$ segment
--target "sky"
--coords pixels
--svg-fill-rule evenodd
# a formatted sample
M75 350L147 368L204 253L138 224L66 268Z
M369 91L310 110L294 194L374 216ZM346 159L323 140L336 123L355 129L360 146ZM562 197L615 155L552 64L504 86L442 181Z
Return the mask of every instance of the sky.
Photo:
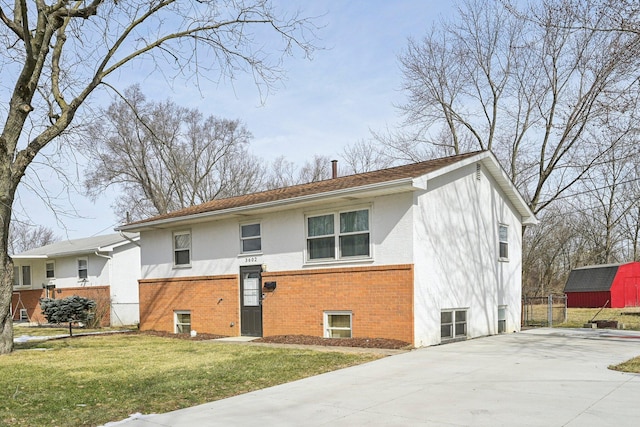
M322 27L318 31L316 44L324 48L315 52L311 61L304 59L299 52L285 61L286 79L279 84L276 91L262 99L250 76L240 76L234 83L204 84L197 90L193 85L175 84L172 91L161 77L151 74L126 73L113 83L121 89L138 82L148 98L158 101L170 98L179 105L198 109L207 115L241 120L254 135L249 150L268 162L280 156L300 165L317 154L337 157L347 145L370 138L371 131L394 127L400 119L395 105L403 103L405 94L400 90L402 79L397 57L405 48L409 37L420 39L434 23L453 12L453 2L438 0L357 0L316 0L312 2L285 0L276 0L276 5L291 10L295 8L310 16L320 16L317 21ZM65 214L55 213L26 187L20 190L18 214L28 214L31 222L49 227L63 240L111 233L119 224L111 208L118 191L110 190L94 201L83 196L78 189L61 187L53 173L40 177L46 192L58 195L58 205L67 203L73 208Z

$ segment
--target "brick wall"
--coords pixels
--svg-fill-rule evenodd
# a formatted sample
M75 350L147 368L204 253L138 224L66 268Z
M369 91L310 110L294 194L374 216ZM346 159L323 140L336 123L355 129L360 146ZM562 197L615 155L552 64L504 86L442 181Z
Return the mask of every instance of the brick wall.
M143 279L139 281L140 309L140 329L174 332L174 310L186 310L191 312L191 329L203 333L208 333L229 336L239 336L240 332L238 321L239 317L239 275L226 275L222 276L212 276L166 279Z
M263 303L263 336L289 334L300 334L318 336L324 336L323 324L325 311L350 311L352 315L352 337L391 338L413 343L413 265L394 265L392 266L345 268L263 273L263 281L277 281L276 291L266 293Z
M96 313L101 319L100 326L106 326L110 325L110 286L96 286L94 287L86 287L58 288L50 291L50 297L60 299L75 295L91 299L96 301ZM13 320L19 320L19 312L21 308L26 308L29 316L30 321L34 323L43 324L47 322L41 312L39 300L46 296L45 289L41 290L28 290L14 291L12 296Z
M395 265L377 267L337 268L263 273L263 281L277 281L277 289L273 292L266 292L263 304L263 336L287 334L298 334L323 336L323 315L325 311L352 311L353 337L377 337L399 339L413 344L413 265ZM239 297L239 275L233 275L165 279L140 279L140 330L154 330L174 332L174 310L187 310L191 312L191 329L199 332L230 336L240 336L239 319L240 304Z

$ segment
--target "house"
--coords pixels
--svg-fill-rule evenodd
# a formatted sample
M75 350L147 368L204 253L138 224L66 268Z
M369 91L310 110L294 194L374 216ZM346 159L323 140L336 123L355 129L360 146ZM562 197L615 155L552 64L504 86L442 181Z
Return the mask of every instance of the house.
M62 298L75 295L93 299L97 302L97 313L102 319L102 325L131 325L139 322L138 283L140 276L140 258L139 235L131 233L112 234L58 242L11 256L14 263L14 282L12 302L12 314L14 320L24 320L43 324L47 320L42 316L39 302L40 298Z
M564 291L567 297L567 307L605 307L612 308L640 307L640 262L629 262L631 263L588 266L571 270Z
M123 231L141 233L140 329L180 333L192 331L230 336L265 336L296 334L330 337L376 337L398 339L420 347L453 340L520 330L522 224L536 224L536 219L491 152L476 152L365 173L325 180L209 202L119 227Z

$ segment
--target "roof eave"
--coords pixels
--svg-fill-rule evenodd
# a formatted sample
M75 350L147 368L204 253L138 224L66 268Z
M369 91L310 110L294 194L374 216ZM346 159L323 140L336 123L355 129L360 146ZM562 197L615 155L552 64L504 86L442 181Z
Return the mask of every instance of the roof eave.
M196 221L208 218L220 217L228 215L239 214L245 212L279 207L284 206L310 203L326 199L345 197L355 193L362 193L378 191L393 188L397 189L406 188L406 191L411 191L422 187L412 178L404 178L396 180L383 182L363 186L353 187L326 192L296 197L225 209L186 215L141 223L128 225L123 225L115 228L116 231L131 232L136 232L158 228L163 228L172 224L188 221Z

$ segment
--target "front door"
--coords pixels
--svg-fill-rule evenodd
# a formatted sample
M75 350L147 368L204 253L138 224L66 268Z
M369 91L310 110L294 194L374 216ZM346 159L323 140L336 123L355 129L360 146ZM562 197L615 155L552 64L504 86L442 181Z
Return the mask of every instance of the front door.
M261 266L240 267L241 322L241 336L249 336L262 337L262 293Z

